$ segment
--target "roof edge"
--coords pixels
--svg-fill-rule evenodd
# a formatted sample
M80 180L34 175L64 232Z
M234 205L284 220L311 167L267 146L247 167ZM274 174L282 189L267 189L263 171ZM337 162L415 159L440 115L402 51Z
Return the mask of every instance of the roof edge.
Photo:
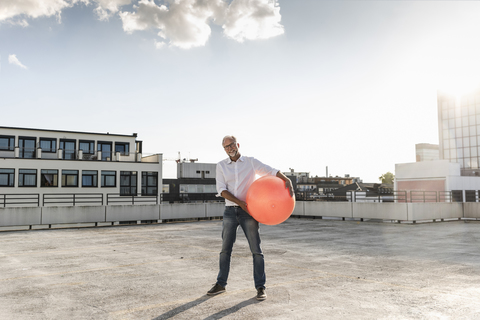
M133 137L137 138L137 133L133 133L132 135L122 134L115 134L107 132L107 133L88 132L76 131L66 130L46 129L32 128L16 127L0 126L0 129L10 129L25 130L40 131L61 132L69 133L84 134L106 135L111 136L116 136Z

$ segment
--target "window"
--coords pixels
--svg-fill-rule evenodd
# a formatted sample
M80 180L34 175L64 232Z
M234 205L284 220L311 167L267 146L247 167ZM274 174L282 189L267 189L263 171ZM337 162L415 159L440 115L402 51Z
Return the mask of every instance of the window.
M37 174L37 170L35 169L19 169L18 186L21 187L36 187Z
M116 187L116 172L114 171L101 171L101 187Z
M474 190L465 190L465 202L476 202L476 191Z
M120 195L136 195L137 193L137 172L125 171L121 171L120 174Z
M13 169L0 169L0 187L14 187L14 178L15 170Z
M58 187L58 170L43 170L42 168L41 173L41 187Z
M97 187L98 183L98 172L96 171L91 171L83 170L82 173L82 187Z
M51 153L55 153L56 151L56 146L57 140L53 138L40 138L40 148L42 149L42 153L45 152Z
M101 151L102 157L102 161L111 161L112 157L112 143L110 142L103 142L99 141L97 144L97 150L100 151Z
M162 193L168 193L170 192L170 188L169 184L163 184L162 189Z
M78 187L78 170L62 170L62 187Z
M446 140L442 140L444 141L443 146L444 149L448 149L449 147L449 140L448 139L444 139Z
M19 152L20 158L35 158L36 140L36 138L26 137L19 137Z
M11 151L15 150L14 149L15 137L13 136L0 136L0 150Z
M65 139L61 139L60 142L60 149L63 149L63 159L69 160L73 160L75 159L75 155L76 141L74 140Z
M94 141L80 140L79 143L79 150L82 150L84 154L94 154L95 152L94 145Z
M120 152L121 155L128 155L129 153L129 143L117 142L115 144L115 153Z
M142 172L142 195L157 195L158 193L158 172Z

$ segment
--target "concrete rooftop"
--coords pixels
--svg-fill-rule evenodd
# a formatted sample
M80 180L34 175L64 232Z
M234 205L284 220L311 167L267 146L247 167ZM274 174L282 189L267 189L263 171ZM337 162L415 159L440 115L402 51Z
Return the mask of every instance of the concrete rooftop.
M0 319L332 319L480 319L480 222L463 221L421 224L394 224L350 221L291 219L279 226L262 226L261 231L266 263L268 299L260 302L254 299L251 256L243 233L239 231L226 293L213 297L204 295L216 280L220 243L221 221L213 221L114 227L0 232Z

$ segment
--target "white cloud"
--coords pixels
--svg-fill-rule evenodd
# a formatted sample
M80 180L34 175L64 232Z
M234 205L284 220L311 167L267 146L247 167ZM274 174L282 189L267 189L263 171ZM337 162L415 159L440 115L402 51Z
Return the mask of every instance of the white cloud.
M224 32L227 36L240 42L246 40L264 39L280 35L284 33L284 27L280 24L281 18L280 12L280 7L274 2L266 0L233 0L228 9L226 14L225 21L223 25Z
M184 0L168 1L168 5L158 5L152 0L142 0L134 8L136 12L120 12L124 31L128 33L141 30L158 29L158 36L169 41L171 45L187 49L205 45L211 33L210 23L214 23L223 27L226 36L240 42L245 40L264 39L283 34L284 30L280 23L281 17L275 1L269 0L234 0L228 5L225 0Z
M10 54L8 58L9 63L12 64L16 65L24 69L27 69L27 67L21 63L18 59L15 54Z
M156 5L153 0L142 0L134 8L137 12L120 12L124 31L131 33L139 30L158 29L158 36L164 39L169 39L171 45L187 49L193 47L205 45L211 33L209 22L213 19L215 14L225 7L225 3L221 0L212 0L208 1L196 0L178 0L174 2L170 2L168 7L165 5Z
M97 4L97 6L94 10L94 11L100 20L107 20L114 15L114 14L118 12L120 7L131 4L132 0L94 0Z
M2 0L0 3L0 21L9 21L10 19L19 18L19 21L10 21L10 23L19 24L24 26L28 24L25 19L21 19L20 17L25 16L32 18L37 18L43 16L49 17L51 16L55 16L59 19L62 10L82 0ZM85 0L84 2L89 0Z
M62 10L73 6L78 3L82 3L86 5L96 5L94 11L100 20L107 20L117 13L122 21L124 31L128 33L150 29L156 30L160 39L155 40L155 47L162 47L164 42L177 47L186 49L205 45L211 34L211 23L222 26L224 33L227 37L240 42L247 40L264 39L283 34L284 29L281 23L280 7L276 4L276 0L222 0L164 0L162 4L156 5L157 0L0 0L0 21L24 27L29 26L27 18L32 18L56 16L60 23ZM131 4L133 1L137 2L132 13L121 11L121 7Z

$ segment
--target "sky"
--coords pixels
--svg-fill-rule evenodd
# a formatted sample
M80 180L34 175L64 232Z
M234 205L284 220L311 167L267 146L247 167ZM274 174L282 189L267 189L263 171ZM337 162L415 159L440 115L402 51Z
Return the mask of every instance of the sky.
M143 154L163 153L164 159L164 178L175 178L176 158L195 159L203 163L215 163L227 157L220 143L224 135L236 135L242 155L252 156L284 172L291 169L325 177L327 165L329 175L359 177L365 182L379 182L378 178L387 171L394 172L396 163L414 162L416 143L438 143L436 90L459 92L473 88L479 84L480 66L480 1L421 1L211 0L1 0L0 7L0 126L126 134L138 133L138 140L143 140Z

